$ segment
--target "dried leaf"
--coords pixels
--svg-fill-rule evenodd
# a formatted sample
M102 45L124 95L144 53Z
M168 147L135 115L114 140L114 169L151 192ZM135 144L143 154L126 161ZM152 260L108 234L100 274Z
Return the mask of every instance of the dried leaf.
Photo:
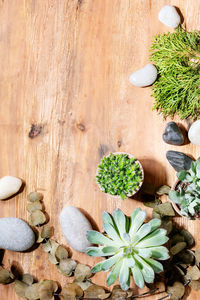
M25 298L25 293L28 286L28 285L21 281L17 280L15 280L14 289L15 289L15 293L20 297Z
M180 234L183 236L188 245L188 247L191 247L194 243L194 239L190 232L184 229L182 230L181 230Z
M32 212L29 217L29 223L34 226L36 226L44 224L46 222L46 218L45 214L41 211L40 210L36 210Z
M32 202L39 201L43 199L43 195L41 193L35 192L31 192L27 197L28 201Z
M119 285L115 285L113 288L112 293L112 298L110 299L115 300L115 299L118 300L123 300L127 299L127 292L123 291Z
M141 192L147 194L151 195L155 195L156 188L153 184L145 183L144 183L141 188Z
M55 253L55 255L58 261L60 261L60 260L68 258L69 255L67 249L60 245L59 245L56 250Z
M100 296L99 294L98 299L105 300L103 299L108 299L111 295L111 293L106 293L101 295Z
M182 251L179 253L178 254L176 257L177 262L180 264L186 264L186 267L193 264L194 262L195 257L193 251L186 249L188 250Z
M51 244L50 240L46 242L47 243L42 244L42 248L44 252L50 252L52 247Z
M74 275L77 281L84 281L92 276L91 270L90 267L87 266L83 264L78 263L80 264L77 264L75 271L75 274Z
M174 234L170 240L170 245L172 246L180 242L184 242L185 240L184 236L183 236L179 234L175 234L175 236Z
M200 263L200 247L198 247L195 252L195 256L196 264L198 267Z
M30 300L35 300L39 299L40 295L39 297L39 291L40 283L35 283L31 285L26 288L25 293L25 297Z
M40 201L36 201L34 202L28 203L26 209L27 207L27 211L31 213L36 210L42 210L42 203L41 205Z
M71 276L76 267L77 263L72 259L68 258L66 259L64 259L60 260L60 262L58 266L59 271L64 275L69 277L70 276Z
M152 212L152 218L154 218L161 219L161 215L156 212L155 211L155 207Z
M196 280L192 280L189 284L190 287L196 291L200 290L200 282Z
M79 298L83 296L83 292L82 288L78 285L74 283L70 283L66 285L62 290L62 299L65 300L76 300L78 296L78 298Z
M54 293L57 291L58 287L57 283L55 281L49 280L45 280L41 282L39 288L39 296L40 300L54 300Z
M158 205L162 203L160 199L154 197L153 201L143 201L143 204L147 207L154 208Z
M94 285L92 285L85 290L84 295L85 298L88 299L98 298L98 297L106 294L105 290L101 287L93 284Z
M53 264L55 264L55 265L59 263L60 262L56 259L55 255L54 255L50 253L48 253L48 257L50 262Z
M44 239L48 239L51 238L51 237L53 233L53 227L48 225L45 225L42 229L41 233L41 237Z
M156 212L162 216L175 216L175 213L173 208L170 202L166 202L164 203L163 203L159 205L154 208L155 212Z
M170 249L171 254L174 255L175 255L183 250L187 245L185 242L180 242L178 243Z
M0 284L7 284L13 281L14 277L12 273L9 271L0 266Z
M177 298L177 299L181 299L183 296L185 292L185 288L183 284L179 282L176 281L173 285L174 286L167 286L167 292L168 294L173 296Z
M171 233L173 226L173 224L171 220L162 220L161 227L165 229L167 231L167 235L169 235Z
M160 196L165 194L168 195L170 190L170 187L166 185L164 185L160 186L156 191L156 194L160 195Z
M89 280L84 281L86 282L81 282L74 280L74 284L75 283L81 287L84 292L88 287L92 285L91 281Z
M199 280L200 278L200 272L199 268L195 265L195 266L189 268L187 272L187 276L186 274L187 278L188 278L192 280Z
M22 281L28 285L32 285L34 280L33 276L27 273L25 274L23 274L22 279Z
M38 244L43 242L44 238L41 237L41 232L38 232L38 234L37 238L36 243L38 243Z

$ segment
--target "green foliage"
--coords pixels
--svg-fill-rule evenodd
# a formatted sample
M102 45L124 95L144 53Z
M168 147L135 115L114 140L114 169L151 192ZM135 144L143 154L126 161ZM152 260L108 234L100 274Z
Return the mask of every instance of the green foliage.
M143 175L140 166L138 162L135 158L131 158L126 154L112 154L112 153L102 159L98 167L98 173L96 177L96 182L100 185L103 192L113 195L118 195L123 200L130 196L138 189L143 178Z
M107 285L109 286L113 284L119 276L120 285L123 290L128 290L130 283L130 278L131 272L138 287L143 288L145 283L151 283L154 281L155 273L163 272L163 265L156 260L165 260L169 258L169 256L167 248L163 246L168 240L165 229L159 228L162 222L158 219L153 219L147 223L143 223L146 217L146 212L138 208L133 211L131 218L124 215L120 209L116 209L111 216L105 211L102 216L105 234L92 230L88 232L88 239L91 243L99 245L99 247L90 247L85 251L89 256L98 257L109 257L109 258L96 264L92 269L91 272L95 273L103 270L104 271L111 269L107 279Z
M153 108L157 110L165 117L169 116L173 117L176 112L181 119L191 117L192 120L200 116L200 39L200 33L196 31L188 32L180 26L174 32L155 36L151 48L151 54L150 59L154 64L158 70L158 80L153 85L153 95L155 98L155 102Z
M196 162L192 162L191 167L188 171L184 170L180 171L177 175L178 179L184 183L185 183L184 188L183 187L179 187L177 191L176 190L172 190L169 192L169 196L172 201L179 205L179 206L181 210L181 214L189 218L199 216L200 212L200 157Z

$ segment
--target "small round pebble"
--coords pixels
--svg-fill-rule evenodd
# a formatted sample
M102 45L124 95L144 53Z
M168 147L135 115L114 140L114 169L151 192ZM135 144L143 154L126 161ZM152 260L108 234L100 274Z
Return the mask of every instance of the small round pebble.
M60 223L63 233L69 244L72 248L79 252L85 252L86 249L91 246L91 243L88 241L87 236L88 231L92 229L92 227L90 223L86 217L82 213L80 210L73 206L65 206L61 212L60 217Z
M177 11L175 7L174 6L166 5L160 11L158 17L160 21L164 24L169 27L176 28L177 28L180 23L180 16Z
M138 70L133 73L132 74L129 79L130 83L134 85L134 86L143 87L148 86L153 84L157 77L157 71L156 67L152 64L147 64L146 66Z
M24 251L30 249L35 242L35 235L33 231L29 225L21 219L12 217L7 217L9 218L0 218L0 248L15 251Z
M0 200L3 200L8 198L17 193L22 185L22 180L18 178L11 176L5 176L0 179Z
M191 143L195 144L196 145L200 145L200 120L198 120L194 122L191 126L188 132L188 137Z

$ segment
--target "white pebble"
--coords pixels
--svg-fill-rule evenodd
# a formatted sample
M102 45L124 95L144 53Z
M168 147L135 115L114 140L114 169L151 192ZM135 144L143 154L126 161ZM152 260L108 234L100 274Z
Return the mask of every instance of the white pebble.
M11 176L5 176L0 179L0 200L6 199L11 196L17 193L19 190L22 184L22 180L18 178Z
M188 137L191 142L192 143L196 145L200 145L200 120L198 120L194 122L191 126L188 132Z
M152 64L147 64L146 66L138 70L133 73L132 74L129 79L131 83L135 86L143 87L151 85L156 80L157 76L157 71L156 67Z
M180 23L180 16L177 11L175 7L169 5L165 5L160 11L158 17L160 21L164 24L169 27L176 28L177 28Z
M92 229L91 225L87 218L82 214L80 210L75 207L71 206L68 206L63 208L60 215L60 224L64 235L68 242L71 247L77 251L82 252L83 252L92 244L87 240L87 235L88 231Z
M35 241L35 235L33 231L29 225L22 220L18 218L10 217L6 218L0 218L0 248L15 251L23 251L27 250L31 248Z

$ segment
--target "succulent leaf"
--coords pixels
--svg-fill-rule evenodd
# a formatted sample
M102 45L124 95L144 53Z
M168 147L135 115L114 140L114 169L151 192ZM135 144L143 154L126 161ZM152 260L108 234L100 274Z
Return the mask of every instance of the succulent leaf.
M170 199L180 207L181 213L183 215L189 218L198 217L200 212L200 158L196 161L194 163L193 161L189 170L183 170L176 174L179 180L182 184L177 185L176 190L170 190L169 195Z
M130 218L124 215L122 211L118 209L113 212L113 216L105 212L103 214L103 225L106 232L106 235L98 233L94 231L89 231L88 236L89 241L99 245L99 247L90 247L86 250L86 254L96 257L110 257L105 260L97 264L92 268L91 272L94 273L111 269L107 278L107 285L109 286L113 284L119 276L120 285L123 290L129 290L131 272L136 284L141 288L143 287L145 282L152 283L156 274L163 271L163 265L156 260L165 260L169 258L169 254L167 248L161 245L167 242L166 230L158 227L162 224L159 219L153 219L147 223L144 223L146 212L141 210L140 208L135 209Z

